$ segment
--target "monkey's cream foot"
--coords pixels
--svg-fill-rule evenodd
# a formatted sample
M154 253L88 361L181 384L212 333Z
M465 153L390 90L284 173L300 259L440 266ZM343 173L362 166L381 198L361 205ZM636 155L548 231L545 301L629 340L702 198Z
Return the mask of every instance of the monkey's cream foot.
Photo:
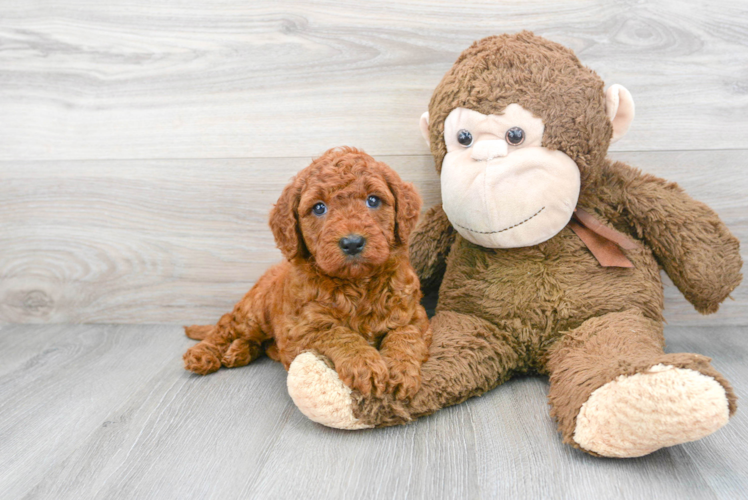
M580 409L573 437L580 447L603 456L614 457L636 457L648 454L661 448L697 440L714 432L727 423L729 416L728 400L725 389L713 378L694 370L659 364L644 372L628 376L623 375L594 391Z
M313 421L326 426L341 429L353 430L373 427L359 421L354 415L350 388L341 381L336 371L328 366L323 359L310 352L305 352L296 357L291 364L288 371L287 383L289 394L299 410L306 416Z

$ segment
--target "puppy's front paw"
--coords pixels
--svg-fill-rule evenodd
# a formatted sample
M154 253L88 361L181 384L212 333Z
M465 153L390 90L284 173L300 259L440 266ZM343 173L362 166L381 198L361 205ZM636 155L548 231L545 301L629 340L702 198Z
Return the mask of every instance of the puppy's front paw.
M385 358L389 371L389 380L387 390L391 393L398 399L402 400L411 398L417 393L421 386L421 374L420 363L412 362L406 362Z
M183 356L185 369L201 375L205 375L217 371L221 366L221 358L222 354L218 348L212 345L201 342L188 349Z
M335 364L335 368L340 378L347 386L360 392L368 397L372 392L377 396L382 395L386 389L388 378L388 370L384 361L377 352L373 355L363 355L353 356L341 362Z

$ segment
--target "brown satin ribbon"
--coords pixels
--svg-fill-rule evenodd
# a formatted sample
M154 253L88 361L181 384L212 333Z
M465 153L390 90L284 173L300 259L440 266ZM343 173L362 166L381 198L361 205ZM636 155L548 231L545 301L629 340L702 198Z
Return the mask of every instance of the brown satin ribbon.
M593 215L581 208L577 207L568 225L583 242L598 261L604 267L613 267L634 268L633 264L624 254L621 249L631 250L637 248L638 244L628 236L599 222Z

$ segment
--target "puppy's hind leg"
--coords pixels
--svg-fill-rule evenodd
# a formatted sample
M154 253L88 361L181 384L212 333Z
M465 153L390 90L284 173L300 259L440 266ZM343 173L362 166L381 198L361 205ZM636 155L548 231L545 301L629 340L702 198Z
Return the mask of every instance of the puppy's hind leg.
M205 375L217 371L221 366L221 360L228 347L235 337L230 326L232 322L232 314L224 314L217 325L193 326L185 327L185 334L190 338L202 341L187 350L183 356L185 369L201 375Z
M191 339L196 340L203 340L209 335L215 331L217 325L194 325L190 326L185 326L184 328L186 336Z
M248 364L259 357L263 352L261 344L255 341L245 338L239 338L234 340L222 357L222 364L227 367L231 368L244 366Z
M224 352L221 358L223 366L231 368L245 366L259 357L264 351L262 345L268 338L255 318L258 311L254 311L248 308L237 308L231 325L234 335L230 344ZM239 322L238 318L242 318Z
M263 275L258 281L236 305L231 313L224 314L215 326L193 326L184 328L188 337L202 340L199 344L192 346L184 355L185 368L199 374L207 374L218 370L221 366L236 367L245 365L258 357L263 351L262 344L271 337L263 331L260 319L265 315L274 290L279 289L275 285L282 273L283 268L276 266Z
M261 355L263 351L262 342L267 339L256 321L251 315L237 314L236 310L232 313L225 314L216 325L185 327L185 332L188 337L203 341L187 350L183 357L186 369L202 375L208 374L218 370L221 365L232 368L246 365Z

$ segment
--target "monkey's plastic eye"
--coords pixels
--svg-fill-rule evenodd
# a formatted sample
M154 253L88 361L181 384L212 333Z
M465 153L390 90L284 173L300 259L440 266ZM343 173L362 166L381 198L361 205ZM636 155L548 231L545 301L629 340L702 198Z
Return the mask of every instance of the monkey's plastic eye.
M322 216L323 215L327 212L327 208L325 204L321 202L317 202L312 208L312 213L318 216Z
M510 144L515 146L519 145L523 143L525 139L525 133L521 128L517 127L513 127L508 130L505 135L506 141Z
M367 197L366 202L367 207L372 208L377 208L380 206L381 202L380 198L376 196L372 195L371 195Z
M457 139L460 144L465 147L471 146L473 142L473 136L468 130L462 129L457 132Z

